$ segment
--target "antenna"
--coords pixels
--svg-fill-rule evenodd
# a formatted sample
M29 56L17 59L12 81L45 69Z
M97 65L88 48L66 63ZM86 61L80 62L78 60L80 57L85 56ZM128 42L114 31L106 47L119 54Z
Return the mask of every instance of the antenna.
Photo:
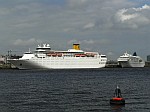
M29 54L31 51L29 47L29 49Z

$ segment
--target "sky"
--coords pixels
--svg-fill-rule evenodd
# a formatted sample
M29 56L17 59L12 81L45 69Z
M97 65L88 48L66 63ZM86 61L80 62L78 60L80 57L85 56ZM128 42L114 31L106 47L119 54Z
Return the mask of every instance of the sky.
M109 60L115 60L126 51L132 54L135 52L140 56L146 60L147 55L150 55L150 0L0 0L0 54L5 55L11 50L13 54L17 54L25 52L29 49L34 50L38 44L45 43L49 43L52 50L66 50L72 48L72 43L79 43L82 50L89 51L95 51L107 55Z

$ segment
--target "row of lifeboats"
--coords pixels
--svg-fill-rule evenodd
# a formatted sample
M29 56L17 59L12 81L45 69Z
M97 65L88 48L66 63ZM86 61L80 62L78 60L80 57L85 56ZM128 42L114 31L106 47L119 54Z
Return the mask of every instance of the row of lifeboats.
M74 54L74 57L93 57L97 54ZM47 56L54 57L62 57L63 55L63 53L48 53Z
M51 53L47 54L47 56L56 57L62 57L62 53Z
M88 53L84 54L75 54L75 57L93 57L97 54L91 53Z
M76 54L73 56L78 57L94 57L96 55L94 54L90 54L92 55L86 54Z

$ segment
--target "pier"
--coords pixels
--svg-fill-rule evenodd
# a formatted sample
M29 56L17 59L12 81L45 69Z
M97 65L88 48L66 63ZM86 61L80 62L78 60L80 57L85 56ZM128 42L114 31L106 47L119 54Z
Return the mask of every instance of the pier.
M108 68L120 68L121 67L118 63L117 61L110 60L108 61L107 62L105 67Z

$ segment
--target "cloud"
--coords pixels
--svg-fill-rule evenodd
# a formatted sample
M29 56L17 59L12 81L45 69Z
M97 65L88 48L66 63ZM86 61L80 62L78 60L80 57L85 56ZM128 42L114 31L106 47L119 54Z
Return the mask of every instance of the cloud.
M113 55L114 55L114 53L110 51L106 54L110 56Z
M126 15L125 12L120 12L123 11L118 9L121 9L123 7L131 7L135 5L133 2L125 0L85 0L66 0L67 2L66 1L68 7L64 11L64 15L66 15L66 17L64 21L63 20L63 24L65 24L64 32L72 32L83 33L87 32L92 33L90 32L96 31L98 32L104 30L108 30L116 28L116 24L117 25L118 25L117 27L121 27L122 23L122 21L128 20L136 17L141 15L135 14L130 14ZM136 26L138 27L135 23L134 25ZM127 26L128 28L128 25L124 25ZM112 17L116 16L115 17L115 18ZM116 19L117 17L117 21ZM129 22L128 24L130 24Z
M87 0L67 0L69 6L70 6L83 5L84 4L89 1Z
M7 8L0 8L0 16L4 16L8 14L10 14L10 10Z
M70 40L66 43L70 45L71 45L75 43L79 43L80 45L80 41L73 39L71 40Z
M149 5L143 2L138 0L15 0L13 1L9 0L9 2L5 1L0 1L0 32L1 36L0 40L1 48L1 52L6 51L14 46L14 49L25 48L25 45L29 45L35 47L36 40L39 40L51 42L55 44L56 49L59 48L65 49L66 42L71 43L81 43L83 47L98 51L99 49L106 52L118 50L118 52L127 47L129 49L135 48L139 49L138 45L140 44L140 47L147 45L149 47L149 43L150 16L149 11L150 13ZM127 44L130 40L131 45ZM133 44L136 40L137 45ZM141 6L141 3L146 5ZM148 48L146 53L149 52Z
M85 29L90 29L95 27L95 24L93 23L89 23L87 24L82 28Z
M82 41L81 42L81 43L88 44L95 44L97 42L93 40L84 40Z
M133 19L139 16L138 15L137 13L133 14L124 14L129 10L125 9L121 9L123 10L119 10L116 15L118 20L119 21L123 22L127 21L131 19Z
M107 57L107 58L115 60L116 59L113 59L114 54L115 56L114 52L110 51L106 53Z
M141 27L145 25L149 25L150 23L150 15L149 17L150 6L146 5L143 6L138 8L134 8L122 9L117 12L115 16L116 19L119 24L120 22L120 27L122 24L122 27L133 28L137 28Z
M96 40L92 39L86 40L78 40L72 39L74 40L69 40L68 43L69 44L77 43L85 45L96 45L101 44L105 45L110 44L110 41L107 39L102 39Z
M144 6L137 8L132 8L136 11L140 11L145 10L150 10L150 5L149 7L146 3Z
M41 44L41 40L37 40L34 38L30 38L32 39L25 40L19 39L15 40L13 44L16 46L24 46L33 45L38 42L39 43L40 42Z

